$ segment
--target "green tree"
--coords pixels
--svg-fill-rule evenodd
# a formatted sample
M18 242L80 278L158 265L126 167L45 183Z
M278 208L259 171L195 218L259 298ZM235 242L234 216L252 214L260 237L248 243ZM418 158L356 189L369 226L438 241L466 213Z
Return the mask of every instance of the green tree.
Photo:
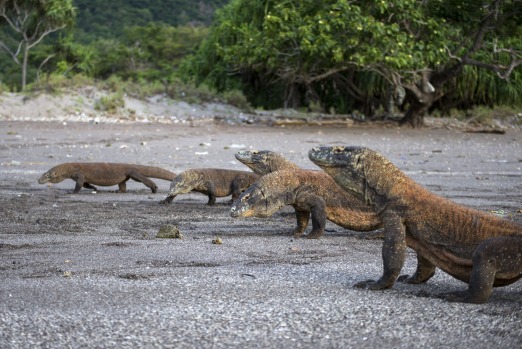
M27 70L30 50L50 34L73 24L75 16L75 9L72 4L72 0L0 0L0 24L8 27L9 32L4 34L4 39L0 41L0 48L12 57L14 62L21 67L22 72L21 85L23 91L27 82Z
M277 84L283 83L285 105L293 105L292 100L296 94L315 96L324 100L335 94L360 95L367 99L383 94L387 90L393 93L406 94L407 111L401 121L414 127L422 125L425 113L453 87L457 85L455 81L470 67L493 73L499 79L507 80L522 62L522 0L390 0L369 1L327 0L323 1L305 0L263 1L233 0L217 14L217 20L211 34L195 56L190 59L185 70L201 81L206 80L219 87L223 86L232 74L240 78L255 76L266 84L267 80ZM338 81L344 81L345 91L340 90ZM365 84L365 77L374 85ZM522 94L513 96L522 101Z
M138 74L150 80L159 80L164 79L172 75L175 71L183 58L194 51L194 47L207 35L208 29L203 27L181 26L176 27L156 22L152 22L145 26L136 26L130 27L125 30L124 43L127 46L133 47L141 53L140 55L135 55L132 60L129 54L129 62L133 61L132 68L128 71L134 75Z

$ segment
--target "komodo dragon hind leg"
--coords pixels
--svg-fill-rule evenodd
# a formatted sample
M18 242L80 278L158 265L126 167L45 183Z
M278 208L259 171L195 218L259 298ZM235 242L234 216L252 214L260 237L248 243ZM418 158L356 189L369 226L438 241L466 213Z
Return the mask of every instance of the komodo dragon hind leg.
M128 175L128 177L136 181L141 182L145 185L151 189L152 193L156 193L157 191L157 186L154 182L137 171L135 170L131 170Z
M413 284L418 284L423 283L429 280L435 273L436 268L430 261L423 257L419 254L417 254L417 268L413 276L406 275L402 275L396 280L401 282Z
M122 193L126 192L126 181L129 179L127 179L123 181L118 184L119 189L118 192Z
M86 183L86 181L83 185L84 188L90 189L94 191L97 191L97 188L89 183Z
M211 182L207 182L206 184L208 192L208 196L209 200L208 199L207 205L211 206L215 205L216 201L215 187L213 183Z
M464 291L459 291L447 293L440 295L447 300L461 302L481 304L487 302L491 294L494 285L499 286L507 285L518 280L522 277L522 236L506 236L502 237L491 238L482 242L475 250L472 257L473 264L468 289ZM501 280L499 274L504 277Z

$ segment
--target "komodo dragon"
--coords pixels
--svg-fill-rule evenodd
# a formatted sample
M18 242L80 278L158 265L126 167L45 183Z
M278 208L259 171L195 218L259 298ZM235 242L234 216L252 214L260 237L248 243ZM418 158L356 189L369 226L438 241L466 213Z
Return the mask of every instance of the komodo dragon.
M369 280L356 283L356 287L378 290L392 287L404 264L406 247L410 247L417 251L418 266L414 275L410 277L403 276L401 280L411 283L422 283L433 277L436 266L456 278L469 284L468 290L448 293L441 295L448 300L475 303L484 303L488 301L493 287L508 285L522 278L522 225L484 212L462 206L428 191L408 177L380 154L367 148L338 146L315 148L309 151L309 158L333 177L340 186L363 199L374 208L383 221L385 229L385 238L382 251L384 268L383 274L378 281Z
M281 170L262 176L259 180L242 193L232 206L230 214L234 217L269 217L285 205L290 205L294 207L297 218L297 226L292 233L294 237L300 237L308 224L310 213L312 218L312 231L305 237L316 239L320 238L324 233L326 219L345 228L358 231L370 231L382 227L380 219L363 201L357 199L337 186L331 178L318 171L295 170Z
M157 185L147 177L162 179L172 181L176 176L176 174L158 167L119 163L79 163L64 163L56 166L50 169L39 178L38 183L43 184L48 182L57 183L69 178L77 182L73 193L78 193L82 187L88 188L96 191L98 189L93 185L106 186L118 185L121 193L126 192L126 181L130 179L140 182L150 188L153 193L157 193Z
M323 235L327 219L338 225L348 229L359 231L370 231L382 227L381 221L369 206L338 186L332 178L322 171L304 170L285 158L281 154L266 150L261 151L241 151L236 154L236 158L262 177L242 194L231 209L231 216L236 217L269 217L286 205L294 206L298 226L292 231L292 235L297 238L302 236L309 222L310 214L312 219L312 230L305 238L318 239Z
M231 203L239 196L241 192L247 188L259 178L259 176L249 171L241 171L224 169L206 168L201 169L189 169L179 174L171 183L169 194L160 204L170 204L177 195L188 193L193 191L208 195L208 205L214 205L216 201L216 197L224 197L232 195Z

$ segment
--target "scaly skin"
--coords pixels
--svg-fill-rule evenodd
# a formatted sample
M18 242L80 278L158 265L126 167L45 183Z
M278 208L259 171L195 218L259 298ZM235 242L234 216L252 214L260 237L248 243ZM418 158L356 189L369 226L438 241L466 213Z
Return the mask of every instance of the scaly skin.
M157 193L157 185L147 177L162 179L171 181L176 177L175 173L157 167L120 163L63 163L52 168L45 173L39 178L38 183L42 184L47 183L58 183L66 179L71 179L77 182L73 193L78 193L82 187L94 190L98 190L93 185L106 186L119 185L118 191L122 193L126 191L126 181L130 179L140 182L150 188L153 193Z
M170 204L177 195L188 193L192 191L208 195L209 200L207 205L214 205L216 201L216 197L224 197L232 195L231 203L239 196L241 192L247 188L260 177L252 172L223 169L203 168L205 169L190 169L179 174L171 183L169 194L160 204Z
M288 170L296 170L294 171L302 170L300 167L288 160L281 154L267 150L251 150L247 151L241 151L235 154L236 159L250 168L255 173L261 176L283 169Z
M324 170L344 189L358 196L372 206L384 223L385 235L383 250L384 273L378 281L369 280L360 282L355 286L375 290L391 288L398 276L404 263L406 247L410 247L417 251L419 264L416 273L411 277L402 277L405 281L415 283L425 282L433 275L437 267L456 278L469 284L467 291L454 292L441 295L448 300L475 303L484 303L488 301L493 287L508 285L522 278L522 225L487 213L462 206L428 191L408 177L388 160L378 153L367 148L336 146L310 149L309 158Z
M352 195L341 189L328 175L321 171L305 170L288 160L281 154L266 150L239 151L235 156L241 162L263 177L260 181L244 192L236 202L231 211L231 215L237 217L253 216L258 217L269 217L286 204L294 207L298 226L292 231L292 235L297 238L302 236L309 223L310 214L312 219L312 231L305 237L317 239L324 235L324 230L327 219L345 228L360 231L369 231L377 229L382 226L381 222L369 207ZM277 171L278 175L266 175Z
M324 230L327 219L338 225L348 229L359 231L370 231L382 227L381 221L371 208L336 185L332 178L319 171L293 170L281 170L265 175L240 195L231 208L231 216L236 217L269 217L285 205L290 205L294 207L297 219L297 226L292 233L295 238L302 236L311 215L312 219L312 231L305 237L317 239L324 235Z

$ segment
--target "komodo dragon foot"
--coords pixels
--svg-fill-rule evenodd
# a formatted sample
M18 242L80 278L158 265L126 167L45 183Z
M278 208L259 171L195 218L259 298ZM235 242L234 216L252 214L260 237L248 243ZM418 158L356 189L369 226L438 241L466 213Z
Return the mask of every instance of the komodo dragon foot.
M353 286L355 288L371 290L382 290L390 288L392 286L388 286L384 283L378 281L372 280L364 280L366 281L361 281L357 283Z

